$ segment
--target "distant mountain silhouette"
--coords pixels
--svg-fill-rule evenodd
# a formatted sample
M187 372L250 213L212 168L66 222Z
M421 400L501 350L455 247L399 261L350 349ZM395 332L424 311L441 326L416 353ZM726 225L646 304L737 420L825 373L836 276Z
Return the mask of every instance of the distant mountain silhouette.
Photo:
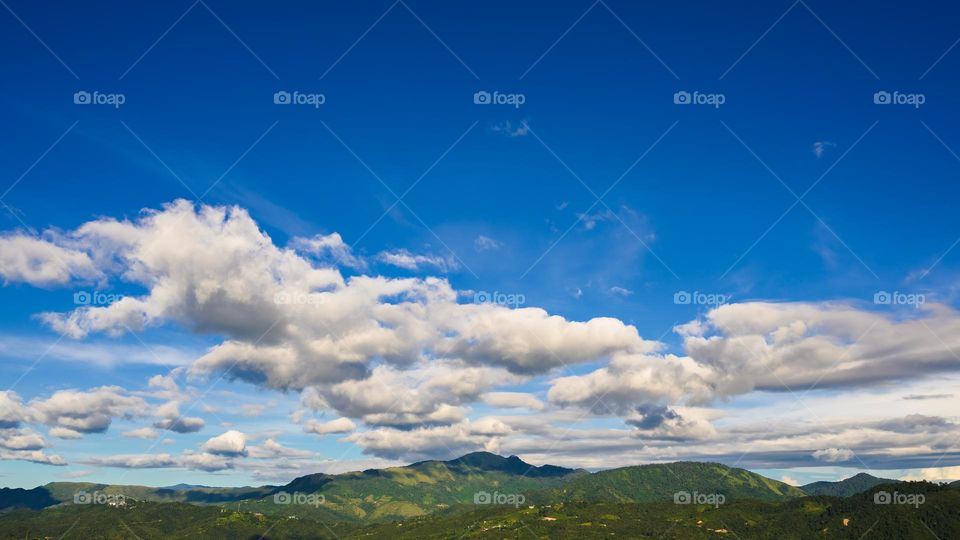
M864 492L878 485L885 484L893 484L899 482L896 480L879 478L866 473L860 473L843 480L833 482L827 481L819 481L801 486L802 491L810 495L826 495L842 497L847 497Z

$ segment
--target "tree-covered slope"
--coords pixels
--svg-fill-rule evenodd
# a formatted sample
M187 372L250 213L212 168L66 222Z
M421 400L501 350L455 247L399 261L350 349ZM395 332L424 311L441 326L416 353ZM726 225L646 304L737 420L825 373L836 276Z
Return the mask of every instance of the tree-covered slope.
M720 505L682 505L669 502L646 503L570 502L532 508L503 506L475 507L463 512L450 511L406 521L401 524L382 524L366 527L343 537L373 540L438 539L455 538L465 539L542 538L559 539L648 538L696 540L721 538L767 540L798 540L821 539L859 540L868 538L882 540L914 540L960 538L960 490L925 483L880 486L875 490L847 498L831 497L806 497L780 502L740 500ZM900 504L879 505L874 503L874 491L896 489L903 493L922 493L926 500L919 506Z
M897 482L897 480L886 479L873 476L866 473L860 473L849 478L837 482L821 481L812 483L801 486L802 491L810 495L825 495L841 497L845 497L864 492L878 485L885 484L892 484Z
M556 490L545 493L545 499L537 502L568 501L649 502L674 500L675 495L682 499L687 494L692 498L721 494L726 501L750 499L764 501L776 501L805 496L800 489L743 469L732 468L716 463L676 462L676 463L635 466L607 470L574 478Z
M528 464L516 456L504 457L485 452L476 452L451 461L423 461L408 466L369 470L335 475L317 474L300 477L279 489L278 493L255 500L244 501L237 508L273 514L291 514L325 520L364 522L394 520L428 514L458 504L472 504L475 498L494 493L519 494L526 498L543 489L559 486L571 478L585 476L587 472L547 465L539 467ZM282 504L283 493L290 494L289 500L296 501L294 494L301 494L300 500L306 504ZM322 495L322 504L315 504L318 500L303 495Z

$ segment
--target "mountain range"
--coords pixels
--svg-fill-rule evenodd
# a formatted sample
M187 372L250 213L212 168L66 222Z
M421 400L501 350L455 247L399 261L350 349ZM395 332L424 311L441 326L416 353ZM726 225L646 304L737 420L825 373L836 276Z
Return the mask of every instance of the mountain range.
M797 487L742 469L715 463L682 462L633 466L595 472L548 465L534 466L515 456L506 457L478 451L450 461L423 461L406 466L333 474L316 473L300 477L284 485L230 488L178 485L161 488L79 482L57 482L31 489L0 489L0 533L23 538L22 527L49 526L74 516L95 516L106 523L130 511L149 521L155 515L179 516L175 519L193 532L235 527L237 532L269 522L294 536L302 524L320 524L338 531L335 536L343 536L361 528L389 536L383 527L451 527L458 521L497 515L509 520L534 515L543 522L554 517L541 513L565 509L563 515L609 516L628 511L648 518L651 511L662 519L678 519L694 508L730 512L732 507L787 521L794 511L825 511L833 498L852 498L897 481L860 474L838 482L818 482ZM171 531L158 531L159 537L168 537ZM58 529L51 529L44 533L53 537Z

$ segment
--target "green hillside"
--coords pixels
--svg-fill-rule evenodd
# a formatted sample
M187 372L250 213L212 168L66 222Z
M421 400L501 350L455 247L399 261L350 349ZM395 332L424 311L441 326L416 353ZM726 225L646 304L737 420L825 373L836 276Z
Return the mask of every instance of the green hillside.
M343 538L364 538L372 540L435 539L459 538L464 539L540 538L561 539L638 538L695 540L725 538L733 539L782 540L834 539L849 540L919 540L960 538L960 490L927 483L885 485L878 488L925 495L925 503L916 507L902 504L880 505L874 503L874 490L848 498L830 497L808 497L779 502L739 500L716 507L709 505L679 505L668 502L646 503L583 502L561 503L533 508L491 507L475 508L463 513L447 512L394 524L382 524L364 528Z
M212 488L208 487L185 489L160 488L132 485L112 485L82 482L53 482L35 489L46 491L55 502L62 502L73 503L75 494L79 492L92 493L96 492L111 495L122 495L126 498L144 501L159 502L181 502L197 504L219 504L265 496L274 492L277 488L273 486L229 488Z
M715 463L678 462L677 463L636 466L613 469L573 478L559 489L545 493L546 499L537 502L564 501L650 502L674 500L675 495L685 493L693 497L695 493L704 496L722 494L727 502L746 499L765 501L776 501L805 496L801 489L762 476L743 469L732 468Z
M560 486L569 479L587 475L586 471L580 471L547 465L540 467L532 466L514 455L508 458L485 452L477 452L449 461L424 461L407 466L347 473L336 475L315 474L297 478L277 492L323 495L323 504L277 504L274 494L254 500L246 500L236 507L242 510L284 515L290 514L327 521L372 522L402 519L428 514L458 504L472 504L477 494L496 492L521 495L526 499L539 490Z
M960 489L944 485L912 482L881 486L851 497L808 497L777 502L738 500L717 506L671 503L566 502L531 508L499 505L460 505L429 515L398 522L381 523L359 528L355 525L233 511L223 508L175 503L133 503L121 508L98 505L61 505L40 511L16 510L0 515L0 539L80 538L99 539L135 538L144 540L163 539L367 539L371 540L548 538L553 539L619 538L804 540L811 539L901 539L960 538ZM923 504L875 504L875 493L882 490L924 495Z
M892 484L899 481L888 479L880 478L864 473L860 473L849 478L837 482L821 481L808 484L801 486L802 491L810 495L825 495L841 497L845 497L861 493L881 484Z

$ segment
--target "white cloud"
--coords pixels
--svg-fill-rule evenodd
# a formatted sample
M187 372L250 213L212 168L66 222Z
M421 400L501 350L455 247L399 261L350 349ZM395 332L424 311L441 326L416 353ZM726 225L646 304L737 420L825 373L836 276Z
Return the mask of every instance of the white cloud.
M336 268L321 266L292 249L276 247L244 210L234 207L197 206L179 200L158 211L146 211L135 221L104 219L88 222L69 234L71 248L85 253L108 273L108 277L148 288L143 296L130 295L106 306L83 306L68 312L41 314L43 322L73 339L97 332L118 334L172 321L194 331L224 336L225 341L209 350L190 368L194 377L233 368L230 375L270 387L301 389L307 386L362 378L375 358L401 367L431 356L459 356L471 362L498 364L517 372L543 372L557 366L598 360L615 351L647 349L653 345L642 341L634 328L617 320L600 318L576 323L535 308L510 309L503 306L457 304L457 294L445 280L356 276L346 281ZM408 266L426 264L451 268L450 261L401 253L386 259Z
M261 446L248 446L248 452L250 457L258 459L272 459L277 458L300 459L315 459L320 455L315 452L285 447L271 438L267 438Z
M58 426L50 428L48 432L50 436L55 437L62 439L79 439L83 437L83 433L75 430Z
M147 427L140 428L131 430L121 433L122 436L128 438L150 439L154 439L159 436L159 432L153 428Z
M481 397L482 401L494 407L503 408L524 408L532 410L542 410L546 407L544 403L531 394L520 392L486 392Z
M19 426L23 422L29 419L30 415L29 410L24 406L20 397L16 392L9 391L0 391L0 428L6 428Z
M499 419L486 417L473 421L466 421L452 425L420 428L411 430L401 430L390 428L381 428L369 431L357 432L345 438L363 447L365 453L388 459L430 459L439 456L457 457L467 452L483 449L493 452L499 451L501 438L511 432L511 427Z
M319 422L315 420L308 420L304 425L305 432L323 435L338 433L348 433L356 430L356 424L347 418L340 418L325 422Z
M835 143L827 141L818 141L813 144L813 153L819 160L828 148L836 147Z
M451 257L447 257L423 255L416 255L406 250L390 251L381 252L378 256L378 260L386 264L412 271L419 271L427 267L431 267L443 273L445 273L459 269L458 263Z
M816 460L832 463L848 461L855 457L855 453L851 450L847 448L828 448L819 450L813 452L812 455Z
M492 126L490 130L496 133L501 133L509 137L523 137L529 134L530 130L527 121L522 121L519 125L515 126L509 120Z
M0 447L6 448L12 450L37 450L47 447L46 443L40 435L29 429L23 429L13 428L11 429L0 429Z
M618 286L614 286L610 288L610 292L616 295L626 297L632 295L634 291Z
M117 386L104 386L86 391L72 390L59 390L47 399L32 399L28 405L38 421L53 427L59 427L81 433L101 433L107 430L113 418L133 418L141 415L148 407L143 399L129 395L127 391Z
M197 417L181 416L179 411L180 401L174 400L161 405L156 409L155 413L160 419L154 422L153 426L158 429L180 433L191 433L199 431L205 426L204 419Z
M502 247L501 243L491 238L484 235L479 235L474 241L474 247L476 251L480 252L498 249Z
M908 473L900 477L900 480L909 481L919 481L923 480L931 482L951 482L960 480L960 466L951 466L949 467L942 467L926 468Z
M335 266L344 266L364 271L367 267L366 261L354 255L349 245L344 242L340 234L333 233L328 235L318 235L308 238L297 237L290 240L290 246L299 252L315 256L321 260Z
M127 454L107 456L99 456L90 458L83 461L82 463L99 466L138 469L145 468L168 468L178 466L178 460L170 454L164 453L158 454Z
M242 456L247 454L246 442L247 440L247 435L237 430L229 430L206 441L200 448L208 453L226 456Z
M6 282L23 282L42 287L65 284L75 279L88 280L99 279L102 275L87 253L56 243L63 238L40 239L20 234L0 236L0 277Z
M9 460L24 461L41 464L60 466L64 466L68 464L63 458L57 455L49 455L39 450L19 451L4 451L0 450L0 460Z

